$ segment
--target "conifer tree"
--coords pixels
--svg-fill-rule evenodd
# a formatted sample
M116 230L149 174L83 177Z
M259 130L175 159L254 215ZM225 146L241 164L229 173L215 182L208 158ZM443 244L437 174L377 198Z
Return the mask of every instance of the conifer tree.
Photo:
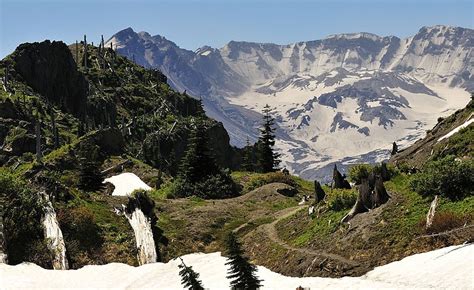
M271 110L268 104L264 107L263 114L263 127L260 131L260 136L257 145L257 164L260 171L265 173L274 171L278 170L278 167L280 162L280 154L273 151L273 147L275 144L275 136L274 119L271 115Z
M99 164L97 162L88 160L84 157L80 162L80 170L79 183L78 187L83 190L88 191L95 191L104 187L103 183L104 177L99 168Z
M226 265L230 265L227 278L231 279L231 289L247 289L251 290L258 289L262 286L261 281L255 274L257 270L256 266L250 263L247 257L245 257L241 246L233 232L231 232L228 237L227 241L228 253L229 257Z
M208 142L208 138L203 125L199 123L197 123L189 138L187 150L181 164L180 173L180 177L189 182L196 182L200 181L206 176L215 174L219 172L219 168L210 152Z
M255 170L254 166L253 149L250 144L250 142L248 138L247 137L246 144L246 145L243 150L242 164L241 166L244 171L253 171Z
M181 263L178 267L180 268L179 274L181 277L181 284L185 287L190 290L204 290L202 283L199 279L200 275L193 270L191 266L187 266L181 258L180 257Z

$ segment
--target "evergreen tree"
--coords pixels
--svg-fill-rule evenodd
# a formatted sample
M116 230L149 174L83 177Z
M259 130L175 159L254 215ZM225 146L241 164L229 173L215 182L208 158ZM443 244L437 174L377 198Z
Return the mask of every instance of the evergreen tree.
M204 126L199 123L197 123L189 138L187 150L181 164L180 173L180 177L189 182L198 182L204 179L206 176L215 174L219 172L219 168L209 150L208 139Z
M104 187L103 183L104 177L100 170L98 162L90 161L85 158L83 158L80 163L80 172L79 183L78 187L82 190L87 191L95 191L99 190Z
M280 154L273 151L273 147L275 144L274 123L274 119L271 115L271 110L268 104L264 107L263 114L263 127L260 131L260 136L257 145L258 156L257 157L257 164L260 171L265 173L274 171L278 170L279 163L281 162L279 158Z
M259 280L255 274L257 270L256 266L250 263L247 257L245 257L241 246L233 232L231 232L228 237L227 241L228 253L229 257L226 265L230 265L227 278L231 279L231 289L244 289L249 290L258 289L262 286L261 284L262 280Z
M253 149L248 138L247 137L246 144L246 145L243 150L242 164L241 166L244 171L254 171L255 168L254 167Z
M181 277L181 284L185 287L190 290L204 290L202 283L199 279L199 274L194 271L191 266L187 266L181 258L180 257L181 263L179 266L180 272L179 270L179 274Z

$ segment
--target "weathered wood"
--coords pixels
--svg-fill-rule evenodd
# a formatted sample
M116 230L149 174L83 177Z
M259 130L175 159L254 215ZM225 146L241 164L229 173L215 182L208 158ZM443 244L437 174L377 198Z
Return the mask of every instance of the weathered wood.
M315 199L315 203L319 203L320 202L324 199L326 195L323 189L322 188L320 183L316 180L314 181Z
M83 53L84 61L84 66L86 70L87 68L87 42L86 35L84 35L84 55Z
M107 174L111 172L113 172L119 169L123 169L121 167L134 163L130 160L128 159L118 164L108 168L100 172L103 174Z
M36 142L36 161L39 163L41 163L42 158L41 145L41 129L40 120L36 120L35 126Z
M395 141L394 143L393 141L391 154L392 156L398 153L399 152L398 150L398 146Z
M433 222L435 216L436 210L438 203L438 195L436 195L431 203L431 204L426 217L426 224L425 228L427 229L430 228Z
M363 213L380 206L388 201L390 197L387 192L383 184L383 180L380 176L376 176L373 186L369 179L363 179L361 184L357 188L359 193L356 201L354 205L348 214L342 218L341 223L347 222L359 213Z
M349 183L342 174L338 171L336 163L334 166L333 173L333 188L350 189L351 189L351 187Z

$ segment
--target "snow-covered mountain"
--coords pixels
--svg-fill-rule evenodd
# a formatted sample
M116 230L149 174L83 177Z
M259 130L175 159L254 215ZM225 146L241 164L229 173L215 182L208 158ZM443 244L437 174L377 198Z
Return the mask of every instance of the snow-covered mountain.
M333 35L321 40L282 45L268 43L230 42L222 48L217 49L206 46L194 51L184 50L162 36L152 36L145 32L136 33L130 28L121 31L110 38L107 45L113 44L117 51L143 66L158 68L167 76L172 86L195 97L202 97L208 115L222 122L229 132L233 144L242 146L248 136L253 141L257 136L261 110L267 102L273 109L279 127L277 147L283 155L284 165L295 173L306 178L323 178L335 161L344 165L357 162L373 162L386 159L393 140L405 147L423 136L425 131L435 124L438 117L449 114L465 105L470 97L469 92L474 90L474 30L465 28L444 26L422 27L416 35L402 40L394 36L382 37L368 33L345 34Z

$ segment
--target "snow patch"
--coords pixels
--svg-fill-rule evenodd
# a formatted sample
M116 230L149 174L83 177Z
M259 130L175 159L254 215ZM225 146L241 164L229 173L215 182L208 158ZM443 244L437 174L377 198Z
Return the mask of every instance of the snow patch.
M130 196L133 191L141 189L146 190L151 190L152 188L145 183L137 176L133 173L121 173L121 174L104 179L104 183L108 182L114 185L115 188L111 196Z
M457 127L451 131L447 134L443 136L437 140L438 142L442 140L450 137L461 130L462 129L467 127L474 122L474 118L472 118L473 114L471 114L468 121L467 121L461 125Z
M257 276L264 280L262 289L295 289L299 286L315 289L353 289L408 288L413 289L430 288L471 289L473 284L472 275L474 268L474 245L452 246L425 253L413 255L402 260L378 267L361 277L326 278L314 277L288 277L271 271L265 267L259 266ZM32 289L51 288L88 288L141 289L145 288L156 289L182 289L178 266L180 262L178 258L165 263L159 263L149 264L137 267L116 263L104 265L89 265L77 270L59 271L46 270L34 264L26 263L15 266L0 264L0 281L3 289L9 289L28 288ZM182 257L186 264L192 266L199 274L204 286L209 289L229 289L229 281L226 277L227 273L226 258L218 252L208 254L198 253L186 255Z

